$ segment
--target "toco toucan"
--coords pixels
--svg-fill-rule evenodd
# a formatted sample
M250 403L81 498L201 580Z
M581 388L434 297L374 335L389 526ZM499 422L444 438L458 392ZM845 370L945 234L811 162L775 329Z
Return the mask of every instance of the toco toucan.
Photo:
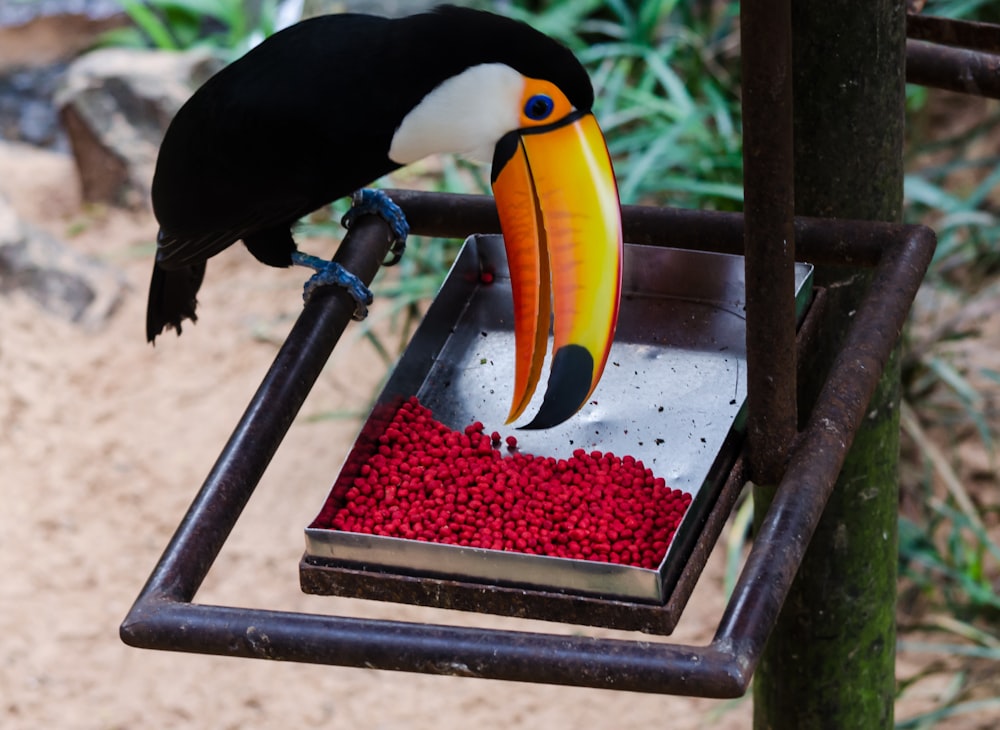
M305 20L275 34L207 81L181 108L169 126L159 152L152 188L153 208L160 227L147 311L147 338L151 341L168 326L180 332L183 319L195 319L196 294L204 274L206 260L240 239L260 262L281 268L297 263L317 267L317 258L298 253L291 228L299 218L372 182L386 173L435 153L457 153L492 162L492 183L508 256L515 311L515 390L508 423L523 414L539 380L552 318L554 345L549 381L540 411L525 428L548 428L566 420L586 402L601 376L615 330L620 296L622 238L617 189L604 138L592 114L593 90L585 70L567 48L521 22L480 11L447 6L398 20L359 14L338 14ZM357 278L340 270L332 277L360 300L371 295Z

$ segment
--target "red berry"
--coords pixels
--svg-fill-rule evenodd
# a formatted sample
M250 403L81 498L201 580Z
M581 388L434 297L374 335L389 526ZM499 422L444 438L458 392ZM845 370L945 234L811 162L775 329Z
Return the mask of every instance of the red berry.
M331 497L314 524L319 527L482 548L631 564L653 569L659 564L692 497L669 487L634 457L576 449L568 460L517 453L515 436L505 438L510 454L502 457L492 447L502 442L499 431L485 435L483 423L476 421L458 433L441 424L413 397L402 404L377 441L377 450L360 468L341 498Z

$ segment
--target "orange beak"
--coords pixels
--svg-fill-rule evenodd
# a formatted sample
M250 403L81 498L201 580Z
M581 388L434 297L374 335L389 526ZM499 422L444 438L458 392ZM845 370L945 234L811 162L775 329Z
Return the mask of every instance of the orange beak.
M539 381L547 346L551 317L554 338L552 362L543 402L533 420L522 428L539 429L558 425L578 411L594 391L603 372L617 325L621 284L622 239L619 201L616 183L604 137L592 114L573 113L557 124L510 133L498 143L493 166L493 187L507 252L515 311L515 385L508 423L518 418L528 405Z

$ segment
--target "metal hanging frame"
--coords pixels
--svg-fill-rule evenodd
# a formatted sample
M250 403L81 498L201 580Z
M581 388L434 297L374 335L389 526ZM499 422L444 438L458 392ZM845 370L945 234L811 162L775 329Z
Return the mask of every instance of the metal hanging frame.
M629 242L745 254L755 277L778 281L793 258L814 263L872 268L872 281L804 429L793 438L774 437L766 423L747 434L765 464L788 457L777 490L711 642L703 646L387 621L194 603L197 592L351 317L354 302L337 289L314 297L303 310L262 383L122 625L121 639L135 647L290 661L720 698L744 694L845 458L931 258L936 236L926 227L870 222L791 218L783 187L791 178L791 158L784 153L747 172L747 186L766 191L744 215L632 206L623 208L624 236ZM1000 95L997 58L999 27L910 16L907 52L908 81L990 96ZM491 198L396 191L391 194L405 211L414 233L456 237L500 231ZM762 21L775 11L778 22L769 35L744 37L744 51L756 65L747 74L746 97L784 67L788 56L780 50L791 40L786 8L745 0L745 12ZM387 229L381 219L366 217L356 221L334 258L369 283L388 249ZM748 306L748 331L763 333L748 340L748 361L767 374L787 353L775 353L766 321L792 321L783 308L793 306L791 297L777 296L764 305ZM795 402L793 381L762 401L786 424ZM743 122L751 135L773 123L773 117L751 101ZM726 512L721 511L694 550L697 560L707 558ZM783 255L767 245L767 231L791 233L794 243ZM741 459L722 500L731 508L746 472ZM790 126L781 123L775 148L786 151ZM798 342L817 336L806 321ZM694 583L681 581L678 591L690 593ZM790 106L786 90L776 100ZM750 393L762 388L750 378Z

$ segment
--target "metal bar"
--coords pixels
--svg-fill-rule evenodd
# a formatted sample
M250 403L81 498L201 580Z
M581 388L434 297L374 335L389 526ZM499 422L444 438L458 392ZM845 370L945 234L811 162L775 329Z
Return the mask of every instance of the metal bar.
M907 14L906 23L906 36L911 39L993 53L1000 53L1000 25L918 14Z
M664 246L731 254L744 254L743 214L664 207L625 205L622 210L623 233L626 241L643 245ZM796 260L822 265L873 267L879 262L885 243L906 233L896 224L795 217L794 226ZM387 194L404 210L413 233L419 235L463 238L474 233L501 233L494 200L491 196L395 190L386 190Z
M837 480L838 474L907 316L908 310L929 264L935 245L934 232L922 227L909 227L901 240L897 239L886 251L825 384L807 426L796 445L786 473L764 519L716 635L715 645L728 646L751 662L748 671L754 670L797 570Z
M870 298L857 314L848 344L838 360L802 443L796 447L791 463L712 644L705 647L392 622L195 604L190 602L253 491L260 476L351 314L353 303L337 291L309 302L233 435L121 627L122 641L137 647L271 659L710 697L737 697L744 692L823 505L856 424L861 418L885 354L896 338L933 248L933 232L920 228L843 221L834 233L823 233L807 225L816 238L844 247L848 254L864 259L873 240L890 246L876 272ZM337 259L368 282L387 248L382 222L365 223L361 219L341 246Z
M178 601L191 601L223 545L333 349L353 315L354 302L344 289L327 287L320 290L308 301L269 370L146 585L139 602L150 596ZM338 249L334 260L369 284L389 249L389 228L380 217L366 216L358 219Z
M743 127L747 374L748 380L747 455L751 480L761 484L778 484L796 431L795 296L794 272L795 240L793 227L794 205L792 87L791 8L789 0L745 0L740 4L743 68Z
M1000 98L1000 52L992 53L938 45L919 40L906 40L906 81L911 83L990 98Z
M182 603L148 603L132 613L121 630L124 640L134 646L239 657L360 667L389 670L684 695L740 697L748 682L731 653L710 647L692 647L644 641L617 640L375 620Z

